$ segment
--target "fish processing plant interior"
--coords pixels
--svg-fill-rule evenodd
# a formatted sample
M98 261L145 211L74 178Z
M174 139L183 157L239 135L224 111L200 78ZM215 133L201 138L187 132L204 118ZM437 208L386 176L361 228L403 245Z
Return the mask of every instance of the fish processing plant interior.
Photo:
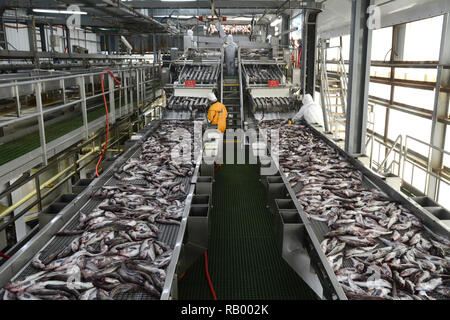
M449 0L346 1L342 0L311 1L271 0L117 1L16 0L0 2L0 300L450 300L450 18Z

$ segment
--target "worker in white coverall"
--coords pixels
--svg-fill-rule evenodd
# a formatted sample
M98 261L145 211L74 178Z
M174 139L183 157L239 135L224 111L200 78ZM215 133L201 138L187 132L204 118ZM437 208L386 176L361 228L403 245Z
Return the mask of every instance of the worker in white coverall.
M228 35L224 44L225 64L226 62L227 74L229 76L234 76L235 74L235 59L237 48L238 47L236 43L232 41L234 40L232 35Z

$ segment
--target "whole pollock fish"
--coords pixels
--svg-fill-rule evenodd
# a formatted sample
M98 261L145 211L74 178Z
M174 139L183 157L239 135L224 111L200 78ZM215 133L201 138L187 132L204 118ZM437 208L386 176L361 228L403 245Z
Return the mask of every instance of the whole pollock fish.
M321 245L321 249L327 257L338 279L349 299L377 299L428 300L448 298L450 283L444 279L450 278L450 239L432 231L405 207L389 199L387 195L376 189L364 188L363 175L354 168L352 164L302 123L295 123L288 125L285 119L259 121L259 128L266 131L279 130L279 148L278 152L280 169L287 177L301 206L309 219L329 228ZM340 265L341 252L345 261L353 266L350 271ZM273 138L269 135L264 135L269 144ZM342 243L346 246L341 250ZM394 283L397 290L393 290Z
M187 137L186 132L193 135L193 123L188 121L176 121L169 123L161 123L159 128L141 146L141 156L129 160L116 171L114 176L117 183L113 185L102 186L91 195L94 199L102 202L90 212L80 212L77 229L60 231L56 236L71 237L62 249L52 252L40 252L32 259L30 268L35 268L35 272L29 276L10 282L3 288L4 292L0 298L7 300L112 300L127 292L132 293L137 292L160 298L166 278L166 270L170 263L173 251L171 247L158 239L162 224L179 224L183 214L188 185L186 185L194 173L195 165L194 161L179 163L173 161L170 155L176 145ZM144 184L134 185L127 182L138 178L144 180ZM181 128L186 130L173 140L172 133Z

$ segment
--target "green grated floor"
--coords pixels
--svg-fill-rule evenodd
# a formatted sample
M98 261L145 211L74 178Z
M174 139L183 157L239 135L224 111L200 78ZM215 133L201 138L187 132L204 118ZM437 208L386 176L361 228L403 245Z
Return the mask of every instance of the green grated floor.
M39 132L36 131L13 141L0 145L0 166L19 157L40 147L40 141ZM47 143L52 141L82 126L83 124L82 116L81 114L77 116L45 127L46 141ZM100 107L88 112L88 123L99 118L105 114L104 107Z
M266 192L260 181L259 169L258 165L224 165L216 173L213 188L213 207L210 212L211 228L208 253L209 271L218 300L234 300L256 299L261 300L316 299L315 294L283 260L276 246L276 241L273 233L270 213L266 207ZM207 300L212 299L205 275L204 260L203 255L186 273L178 283L179 300Z

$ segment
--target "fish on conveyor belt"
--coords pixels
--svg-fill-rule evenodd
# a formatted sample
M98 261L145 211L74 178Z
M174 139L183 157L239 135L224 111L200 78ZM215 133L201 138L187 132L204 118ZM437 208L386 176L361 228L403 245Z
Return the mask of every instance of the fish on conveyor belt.
M376 189L369 189L363 186L363 175L346 159L312 132L306 125L299 123L288 125L287 120L267 120L259 122L259 127L266 130L279 129L279 149L277 153L281 170L284 172L299 202L308 218L324 224L329 228L321 245L321 249L326 256L344 291L349 299L377 300L381 299L418 300L450 299L450 239L434 232L426 226L411 212L400 204L390 200L388 196ZM267 136L269 144L271 138Z
M72 237L66 246L54 252L39 251L31 261L31 265L36 271L27 277L17 279L7 284L3 289L1 299L8 300L111 300L124 293L144 293L156 298L160 298L166 279L166 270L170 263L172 255L172 247L159 240L161 224L179 225L183 214L188 191L182 179L190 179L193 175L195 164L190 160L180 164L172 160L171 151L180 141L171 141L171 133L179 127L193 133L193 122L175 121L168 123L162 123L159 128L142 146L142 153L138 159L131 159L115 172L115 177L121 181L114 185L104 185L94 192L91 197L102 202L90 212L80 212L77 226L71 230L63 230L55 235L61 237ZM133 179L142 179L147 182L143 185L134 185L126 182ZM191 145L192 154L194 149Z

